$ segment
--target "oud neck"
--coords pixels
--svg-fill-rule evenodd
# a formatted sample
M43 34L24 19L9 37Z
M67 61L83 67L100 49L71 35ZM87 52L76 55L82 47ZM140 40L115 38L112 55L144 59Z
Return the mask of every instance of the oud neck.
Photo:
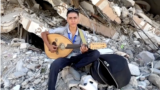
M79 44L67 44L66 49L76 49L81 47L81 45ZM87 47L89 46L87 45L86 45Z

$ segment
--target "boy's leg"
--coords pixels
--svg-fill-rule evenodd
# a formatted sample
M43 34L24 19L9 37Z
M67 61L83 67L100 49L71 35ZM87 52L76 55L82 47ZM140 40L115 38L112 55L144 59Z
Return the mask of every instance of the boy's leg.
M48 90L55 90L55 87L57 79L58 73L65 67L71 64L72 63L69 59L65 58L59 58L54 61L52 63L50 67L49 79L48 86Z
M89 64L95 61L99 58L100 54L99 51L95 50L91 50L87 52L79 55L77 56L72 57L69 59L74 59L70 61L73 61L75 64L71 66L75 69L76 69L80 68Z

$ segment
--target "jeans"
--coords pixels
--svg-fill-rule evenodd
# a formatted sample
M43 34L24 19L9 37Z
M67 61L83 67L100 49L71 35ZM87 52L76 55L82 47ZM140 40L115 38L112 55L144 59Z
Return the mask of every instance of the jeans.
M70 59L66 58L59 58L52 62L51 66L50 67L49 79L48 84L48 90L55 90L55 87L57 79L58 74L64 67L69 66L72 64L72 67L75 69L77 69L85 66L95 61L99 58L100 54L99 51L95 50L89 50L88 52L81 54L80 54L76 56L72 56Z

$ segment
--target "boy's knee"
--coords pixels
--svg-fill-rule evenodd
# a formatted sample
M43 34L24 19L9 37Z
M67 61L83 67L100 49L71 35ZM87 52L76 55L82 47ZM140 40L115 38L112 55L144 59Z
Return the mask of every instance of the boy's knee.
M56 61L53 61L50 67L51 68L58 68L59 64L60 66L60 61L58 60L54 60Z
M94 50L92 56L96 58L99 58L100 54L101 53L97 50Z

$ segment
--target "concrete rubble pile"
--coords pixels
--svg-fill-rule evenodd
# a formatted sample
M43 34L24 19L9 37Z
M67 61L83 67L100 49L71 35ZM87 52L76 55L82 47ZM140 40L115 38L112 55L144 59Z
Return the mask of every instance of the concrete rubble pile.
M1 36L1 74L1 90L47 90L47 86L49 70L50 65L54 60L48 58L45 54L45 52L26 41L26 38L23 38L24 30L28 32L33 33L39 37L43 31L47 31L52 28L66 25L66 10L64 7L69 7L74 4L76 7L80 8L80 28L84 29L87 34L87 38L88 43L95 42L104 42L107 44L107 48L103 49L98 49L101 54L118 54L126 58L131 73L132 77L129 84L122 88L122 90L160 90L160 48L159 50L160 42L160 15L156 14L153 18L153 14L147 13L150 9L150 5L146 2L141 0L126 0L116 1L112 2L112 0L79 0L79 2L72 0L57 0L59 1L51 0L40 1L34 0L1 0L1 13L2 17L1 24L1 32L2 36L3 36L12 31L17 30L19 36L8 40L4 40ZM89 69L90 65L87 66L82 68L77 72L79 73L73 71L71 67L67 66L59 73L56 86L56 90L83 90L80 88L86 88L79 85L83 83L83 79L87 75L89 75ZM112 86L103 85L98 83L99 90L119 90Z

